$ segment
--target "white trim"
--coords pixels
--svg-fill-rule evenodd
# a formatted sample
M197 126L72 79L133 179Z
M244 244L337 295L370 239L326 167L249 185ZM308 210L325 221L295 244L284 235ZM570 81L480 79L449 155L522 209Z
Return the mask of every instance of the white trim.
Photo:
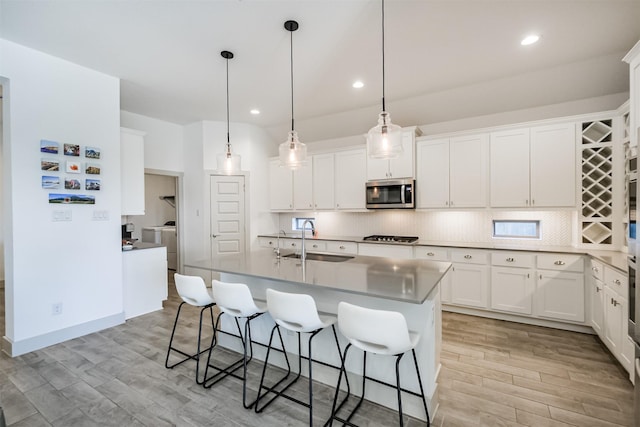
M62 329L34 337L28 338L17 342L13 342L5 336L3 338L2 347L2 351L12 357L18 356L72 339L96 332L125 323L125 317L124 312L123 312L100 319Z
M640 55L640 41L638 41L625 56L622 60L623 61L630 64L636 57L636 56Z

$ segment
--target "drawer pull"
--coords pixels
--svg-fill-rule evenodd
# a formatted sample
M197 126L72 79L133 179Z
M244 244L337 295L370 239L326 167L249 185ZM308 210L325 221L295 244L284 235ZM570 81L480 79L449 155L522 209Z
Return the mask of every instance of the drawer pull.
M432 252L428 252L427 255L427 256L431 256L431 257L436 255Z
M597 293L601 291L601 288L597 286L596 287L596 291Z
M592 267L592 271L595 271L593 272L598 273L599 271L600 270L596 267Z
M347 248L343 245L340 245L339 248L340 249L344 250L345 249Z
M313 248L318 248L318 246L319 245L315 244L314 243Z
M612 282L617 285L621 285L621 281L618 279L616 279Z
M560 266L565 265L565 262L561 260L557 260L559 261L555 261L554 264Z
M292 248L293 247L296 247L296 243L291 243Z
M620 303L615 300L616 299L611 298L611 303L614 307L620 304Z
M515 260L514 258L510 257L508 258L506 258L506 262L514 262Z
M467 255L464 256L465 259L472 259L472 256L467 254Z
M267 243L271 246L274 244L272 243L274 242L270 241Z

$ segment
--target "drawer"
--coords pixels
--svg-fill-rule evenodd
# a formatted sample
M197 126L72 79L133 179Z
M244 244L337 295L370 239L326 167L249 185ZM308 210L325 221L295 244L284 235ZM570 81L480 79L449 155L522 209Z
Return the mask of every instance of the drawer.
M260 237L258 238L260 247L267 248L276 248L277 246L277 238L265 237Z
M413 247L409 246L383 244L371 243L372 244L364 243L360 243L358 246L358 255L403 259L413 259Z
M616 270L608 267L604 267L604 281L605 285L614 290L622 297L628 299L628 275L623 273Z
M489 254L487 251L477 250L461 250L457 249L451 251L451 261L457 263L480 264L488 264L489 260Z
M310 252L321 251L326 251L326 241L321 241L309 239L305 241L306 251L312 251Z
M343 253L357 255L358 251L358 247L357 243L353 242L335 241L326 241L326 252Z
M535 268L535 255L526 253L518 252L511 252L501 251L491 253L491 264L495 266L515 267L526 268Z
M436 261L449 261L448 252L447 248L439 247L416 246L414 249L414 257L417 259L424 259Z
M578 255L564 254L539 254L537 257L537 268L541 269L563 271L570 271L582 273L584 272L584 258Z
M296 250L301 248L302 242L301 244L301 239L285 238L281 238L280 241L280 247L283 249L287 249Z
M604 264L598 261L592 259L591 262L591 272L593 276L594 277L601 281L604 281Z

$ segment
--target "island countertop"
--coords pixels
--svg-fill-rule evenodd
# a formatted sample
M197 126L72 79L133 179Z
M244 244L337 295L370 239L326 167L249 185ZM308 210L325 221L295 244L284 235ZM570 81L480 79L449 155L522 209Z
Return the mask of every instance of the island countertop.
M418 304L422 304L452 265L447 262L439 262L416 259L396 259L366 256L355 256L346 261L336 262L306 260L303 264L299 259L286 257L290 252L282 251L282 257L278 260L272 250L264 249L241 254L223 255L211 260L202 260L184 263L186 267L209 270L224 273L228 273L318 287L351 293Z

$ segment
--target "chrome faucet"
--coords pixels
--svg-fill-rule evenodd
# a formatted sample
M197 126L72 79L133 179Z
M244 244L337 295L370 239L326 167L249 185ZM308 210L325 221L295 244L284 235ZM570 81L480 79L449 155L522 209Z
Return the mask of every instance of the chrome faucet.
M312 220L307 219L303 222L302 229L302 237L301 252L301 256L300 258L303 263L306 261L305 235L306 228L307 222L311 227L312 233L312 237L314 237L316 233L314 224Z
M285 231L281 229L277 234L277 247L273 249L276 255L277 260L278 259L281 257L280 254L280 246L279 241L281 232L286 238L286 233Z

